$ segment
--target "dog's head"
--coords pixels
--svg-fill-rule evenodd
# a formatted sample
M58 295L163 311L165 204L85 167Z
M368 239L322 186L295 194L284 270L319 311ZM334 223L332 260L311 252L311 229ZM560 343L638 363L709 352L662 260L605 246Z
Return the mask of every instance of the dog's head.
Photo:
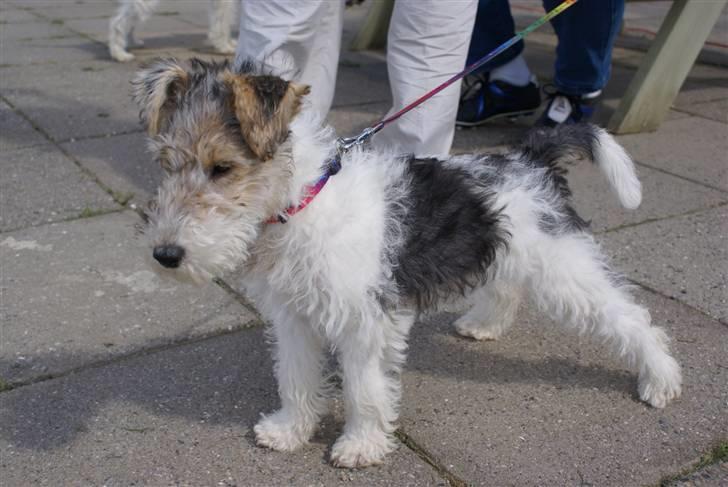
M255 240L264 220L282 209L292 166L289 138L289 124L300 109L302 98L310 89L271 75L256 74L251 64L235 70L226 63L208 63L197 60L182 62L172 59L157 60L140 71L134 81L134 97L141 109L141 118L149 133L151 153L166 173L156 197L150 204L145 234L149 237L158 270L167 269L177 277L203 281L235 268L246 260L250 244Z

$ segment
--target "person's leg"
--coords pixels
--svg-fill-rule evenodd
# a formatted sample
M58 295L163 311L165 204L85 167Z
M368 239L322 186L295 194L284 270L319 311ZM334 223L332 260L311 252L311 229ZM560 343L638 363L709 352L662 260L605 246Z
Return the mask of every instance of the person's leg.
M464 68L477 7L476 0L451 1L431 0L421 0L416 2L395 2L389 33L387 58L390 83L393 97L393 113L445 81ZM387 127L375 139L375 143L381 146L389 146L419 155L444 155L449 153L454 133L460 86L458 81L423 104Z
M533 113L540 105L539 87L528 67L522 54L524 42L520 41L487 63L474 74L468 75L464 80L457 115L457 126L476 126L498 117L523 115ZM515 26L508 0L480 0L469 51L467 64L471 64L482 58L515 35Z
M551 21L558 37L557 57L555 65L554 84L559 91L569 95L585 95L602 89L609 79L613 44L620 28L624 11L624 0L581 0ZM561 0L544 0L544 6L548 11L560 4Z
M554 89L549 95L547 106L537 124L547 126L586 121L592 117L602 89L609 79L613 44L620 27L624 10L624 0L582 0L551 21L558 37L558 43L554 79ZM544 8L550 10L560 4L559 0L544 0Z
M468 65L472 64L515 35L515 24L511 12L508 0L479 0L474 26L466 63ZM523 41L519 41L483 67L481 71L488 72L497 67L505 65L520 55L525 47Z
M281 0L242 1L239 39L236 54L236 64L252 59L263 63L277 74L281 74L311 86L310 100L313 107L324 116L328 113L333 99L339 55L343 22L343 0L316 2L292 2Z

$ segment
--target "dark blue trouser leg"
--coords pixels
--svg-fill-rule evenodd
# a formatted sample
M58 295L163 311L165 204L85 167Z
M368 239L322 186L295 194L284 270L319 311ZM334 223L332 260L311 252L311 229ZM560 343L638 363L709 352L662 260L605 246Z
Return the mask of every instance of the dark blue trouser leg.
M500 45L515 35L515 25L511 13L508 0L479 0L478 8L466 64L469 65L483 57ZM512 60L522 52L524 47L523 41L520 41L481 68L479 72L487 72Z
M554 83L559 90L571 95L580 95L603 89L609 78L613 43L620 27L624 11L624 0L581 0L551 21L558 37L557 58L555 65ZM507 0L480 0L468 57L467 64L471 64L497 47L515 34L515 28L509 5ZM519 42L487 64L481 71L489 71L514 59L523 49L523 42ZM543 0L544 8L548 11L560 4L563 0Z
M621 25L624 9L624 0L581 0L551 21L558 37L558 43L555 67L554 83L559 90L570 95L581 95L602 89L606 84L610 76L612 47ZM543 0L544 8L549 11L560 4L562 0Z

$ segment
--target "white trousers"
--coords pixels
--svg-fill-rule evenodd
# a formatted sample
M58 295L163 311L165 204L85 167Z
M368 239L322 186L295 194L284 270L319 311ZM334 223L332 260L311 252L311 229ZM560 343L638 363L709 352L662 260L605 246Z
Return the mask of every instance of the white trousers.
M341 42L344 0L301 1L281 0L242 0L239 40L235 60L255 59L262 62L275 72L311 86L311 105L323 115L328 113L333 99ZM477 7L477 0L396 0L388 36L387 61L393 104L390 114L395 112L463 69L467 54ZM451 148L461 83L457 82L381 131L375 138L375 145L394 147L401 152L410 152L420 156L448 154Z

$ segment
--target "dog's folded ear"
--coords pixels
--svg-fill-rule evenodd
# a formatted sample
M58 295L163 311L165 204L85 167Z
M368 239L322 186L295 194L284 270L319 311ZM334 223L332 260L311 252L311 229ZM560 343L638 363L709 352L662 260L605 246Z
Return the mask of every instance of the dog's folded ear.
M262 75L258 76L228 73L224 80L229 84L233 97L233 109L240 126L242 135L252 152L262 161L272 158L278 146L287 137L289 124L299 110L303 96L310 92L310 87L287 81L275 76Z
M141 109L140 116L150 135L156 135L163 130L177 104L178 97L182 95L188 85L189 77L188 66L172 58L156 60L138 72L132 82L134 99Z

